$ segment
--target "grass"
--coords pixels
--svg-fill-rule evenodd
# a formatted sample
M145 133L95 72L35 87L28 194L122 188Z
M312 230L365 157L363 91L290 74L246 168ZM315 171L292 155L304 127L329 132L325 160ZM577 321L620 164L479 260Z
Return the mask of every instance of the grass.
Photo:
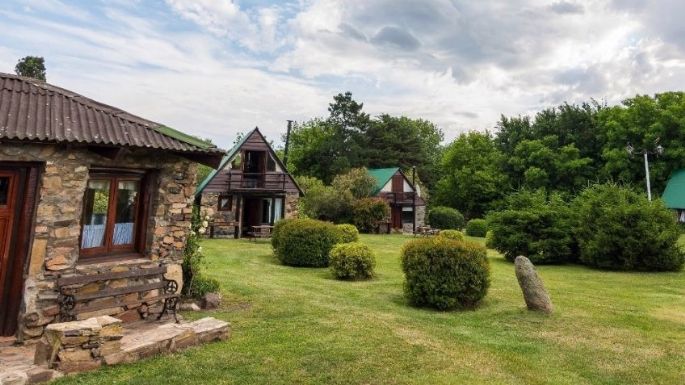
M408 306L402 294L403 278L399 262L399 251L407 236L369 236L361 238L377 252L377 279L364 282L343 282L334 280L327 269L290 268L277 263L267 243L227 240L209 240L202 243L208 260L207 273L221 281L224 301L219 311L184 314L188 317L212 316L232 322L233 336L229 341L201 346L179 353L61 379L58 384L500 384L685 384L685 273L623 273L598 271L579 266L540 266L538 270L550 292L556 312L549 317L526 311L511 264L491 251L492 284L484 303L475 311L442 313Z

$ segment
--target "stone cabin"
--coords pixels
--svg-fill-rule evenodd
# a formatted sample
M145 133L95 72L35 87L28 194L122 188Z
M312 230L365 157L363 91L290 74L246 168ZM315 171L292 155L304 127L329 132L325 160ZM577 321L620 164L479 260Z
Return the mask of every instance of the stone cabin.
M210 237L221 235L228 235L236 238L253 235L254 226L273 225L278 219L296 217L298 201L302 191L262 134L259 129L255 128L241 139L224 157L219 168L208 175L206 179L200 183L196 192L196 202L201 208L201 212L210 218Z
M426 203L421 195L420 188L412 183L406 176L399 167L394 167L390 168L385 168L369 169L368 172L376 181L375 188L372 195L385 199L391 207L391 215L389 224L387 228L388 233L392 229L407 232L414 232L416 228L425 224L426 207Z
M160 309L160 281L174 281L173 293L180 292L182 282L181 263L195 193L197 163L218 167L223 151L196 138L69 91L37 80L0 73L0 336L15 336L20 341L39 338L47 324L65 320L63 285L77 291L85 301L76 304L77 315L71 314L67 319L84 319L98 315L114 315L126 321L144 318ZM138 292L129 291L132 286L150 289ZM155 270L159 275L148 275Z

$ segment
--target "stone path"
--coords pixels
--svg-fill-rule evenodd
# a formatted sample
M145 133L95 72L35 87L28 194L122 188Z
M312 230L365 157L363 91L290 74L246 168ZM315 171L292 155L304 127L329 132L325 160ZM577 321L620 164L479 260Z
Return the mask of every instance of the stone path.
M164 322L142 322L126 325L121 343L121 350L117 353L105 356L103 364L108 365L134 362L143 358L177 351L186 347L208 342L229 339L231 330L227 322L208 317L192 322L184 322L179 324ZM0 385L19 385L32 384L50 380L62 376L60 372L43 367L34 365L34 359L35 345L13 346L11 340L0 340Z

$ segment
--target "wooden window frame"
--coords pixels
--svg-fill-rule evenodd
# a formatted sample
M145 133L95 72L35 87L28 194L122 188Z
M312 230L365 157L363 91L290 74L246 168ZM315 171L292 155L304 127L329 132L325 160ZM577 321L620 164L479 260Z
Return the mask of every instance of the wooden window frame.
M225 212L229 211L229 212L233 210L233 195L220 195L218 200L218 204L217 210L221 212ZM228 208L224 209L221 204L223 198L224 199L228 197L229 201Z
M102 170L94 169L90 172L88 181L95 180L108 180L110 184L109 189L108 211L104 237L104 246L89 248L82 248L83 227L86 221L84 209L82 215L79 242L80 258L87 261L91 261L104 259L109 261L112 257L131 258L142 258L145 248L145 243L150 202L150 191L149 184L150 176L143 171L135 170ZM136 198L133 243L124 245L113 245L114 228L116 221L118 186L119 181L138 181L139 190ZM86 203L87 186L82 202Z

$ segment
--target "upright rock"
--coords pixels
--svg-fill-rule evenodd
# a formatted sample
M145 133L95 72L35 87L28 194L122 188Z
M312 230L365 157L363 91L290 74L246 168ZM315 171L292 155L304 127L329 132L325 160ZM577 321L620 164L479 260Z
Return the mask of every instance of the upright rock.
M548 314L552 313L553 307L550 297L544 286L543 282L538 275L532 262L527 258L523 256L518 256L515 260L515 273L520 286L523 293L524 299L529 310L539 311Z

